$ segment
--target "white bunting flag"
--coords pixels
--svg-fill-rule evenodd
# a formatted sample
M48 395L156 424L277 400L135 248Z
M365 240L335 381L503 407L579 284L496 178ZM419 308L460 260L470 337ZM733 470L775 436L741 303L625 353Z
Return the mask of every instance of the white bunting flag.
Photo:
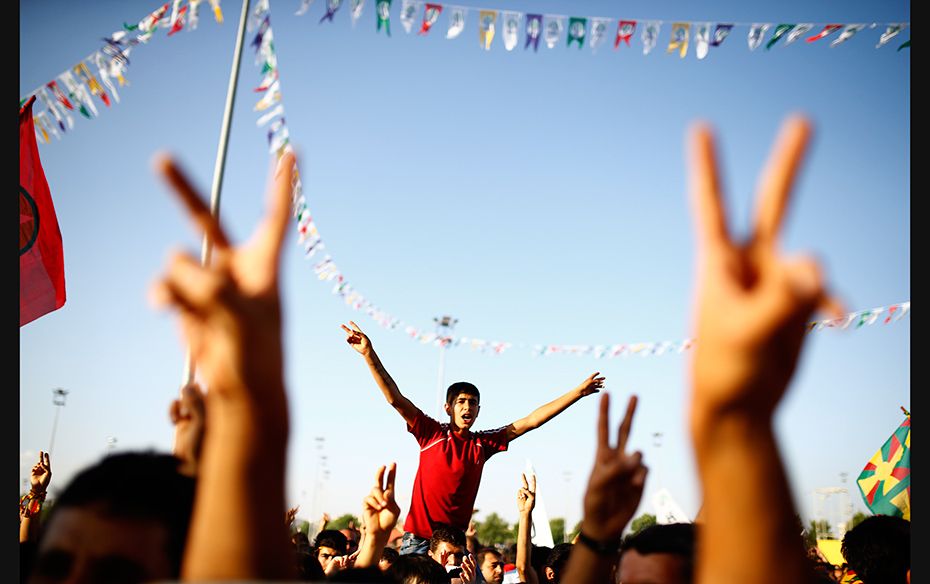
M464 30L466 17L466 8L454 7L449 10L449 27L446 36L447 39L453 39L459 36L462 32Z

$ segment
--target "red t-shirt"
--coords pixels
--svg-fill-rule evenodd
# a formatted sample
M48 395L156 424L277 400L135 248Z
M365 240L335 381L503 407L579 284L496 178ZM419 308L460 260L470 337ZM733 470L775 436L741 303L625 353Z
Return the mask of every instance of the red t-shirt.
M415 420L408 428L420 444L420 460L414 483L410 509L404 526L405 530L423 538L431 538L433 523L444 523L466 531L471 518L484 464L491 456L508 448L507 427L487 431L471 432L465 439L453 433L448 423L441 424L418 410Z

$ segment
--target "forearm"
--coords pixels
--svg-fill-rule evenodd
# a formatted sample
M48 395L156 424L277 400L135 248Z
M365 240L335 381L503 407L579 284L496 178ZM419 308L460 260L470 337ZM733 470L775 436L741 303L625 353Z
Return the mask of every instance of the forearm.
M378 565L386 545L389 539L390 532L383 532L379 531L374 533L369 532L365 535L360 547L358 556L354 564L356 568L364 568Z
M697 582L729 583L748 582L804 582L809 576L804 562L803 547L796 529L793 505L786 476L779 455L769 416L752 416L741 413L706 413L699 406L692 409L691 430L700 480L704 491L702 544L699 548ZM758 566L779 566L777 572L760 570Z
M518 525L517 547L516 551L515 566L519 576L520 580L529 584L528 573L532 571L535 581L535 572L531 566L531 532L532 518L530 512L520 513Z
M263 405L210 403L207 410L210 430L205 437L195 502L182 571L184 580L256 579L286 579L296 577L288 534L281 517L286 510L284 488L286 446L288 433L287 409L282 386Z
M366 362L372 375L385 397L389 404L396 407L398 401L403 397L393 379L384 367L373 348L364 357Z
M570 406L579 400L582 396L578 393L577 389L573 389L554 400L536 409L526 418L527 426L526 430L538 428L565 410Z

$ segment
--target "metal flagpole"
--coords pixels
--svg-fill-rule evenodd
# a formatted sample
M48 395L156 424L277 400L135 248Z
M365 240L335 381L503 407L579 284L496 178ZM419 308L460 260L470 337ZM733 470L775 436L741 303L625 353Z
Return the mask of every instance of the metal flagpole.
M225 166L226 155L236 90L249 6L249 0L243 0L231 74L229 81L223 121L214 169L210 207L213 217L219 217L220 196ZM182 386L193 382L195 371L192 353L188 347ZM209 265L212 249L212 243L205 232L202 242L201 265Z

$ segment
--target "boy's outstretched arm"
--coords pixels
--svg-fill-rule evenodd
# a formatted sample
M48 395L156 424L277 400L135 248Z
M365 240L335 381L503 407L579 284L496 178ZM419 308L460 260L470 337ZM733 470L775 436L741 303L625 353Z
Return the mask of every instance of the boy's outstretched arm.
M804 257L786 258L778 249L779 233L794 178L801 163L810 133L809 122L797 116L785 122L759 186L755 226L747 242L733 242L728 234L711 131L706 125L695 125L689 136L690 193L698 240L696 346L691 367L690 427L704 499L704 520L698 548L697 583L806 582L812 577L805 564L803 545L795 527L795 511L772 427L773 414L795 370L807 322L818 305L841 311L838 304L827 296L816 261Z
M408 399L402 395L396 384L384 367L372 346L370 340L353 321L350 321L351 329L344 325L340 325L347 335L346 342L363 356L373 376L389 404L401 415L407 424L412 426L419 409Z
M598 377L599 372L595 372L583 381L580 385L554 400L538 408L527 416L512 423L508 428L508 440L513 440L529 431L539 427L563 411L583 397L598 392L603 386L605 377Z

